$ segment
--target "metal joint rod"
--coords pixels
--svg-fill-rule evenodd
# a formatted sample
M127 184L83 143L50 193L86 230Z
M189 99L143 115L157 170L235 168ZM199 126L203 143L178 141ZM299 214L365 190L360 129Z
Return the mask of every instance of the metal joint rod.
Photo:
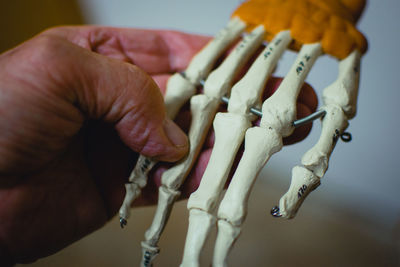
M312 122L312 121L324 116L326 113L326 111L324 110L319 110L303 118L297 120L293 122L293 126L296 127L298 127L306 124ZM259 110L255 108L250 108L250 112L260 117L262 117L262 112ZM224 96L220 99L226 104L230 103L229 102L229 98L225 96Z
M296 127L298 127L304 125L317 119L324 116L326 113L326 111L322 109L310 114L310 115L303 118L297 120L293 122L293 126Z
M299 127L306 124L311 122L319 118L324 116L326 113L326 111L322 109L321 109L303 118L297 120L292 123L293 126L295 127ZM262 111L261 111L258 109L254 108L250 108L250 112L261 118L262 116ZM221 97L221 99L222 102L228 105L229 102L229 98L225 96ZM205 81L204 80L200 80L200 86L204 86ZM181 72L181 74L184 78L185 77L185 73L183 72Z

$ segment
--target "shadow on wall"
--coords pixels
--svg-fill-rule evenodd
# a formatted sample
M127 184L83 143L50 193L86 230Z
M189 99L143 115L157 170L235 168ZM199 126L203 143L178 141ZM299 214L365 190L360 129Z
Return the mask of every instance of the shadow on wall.
M21 0L14 0L10 1L0 1L0 31L2 35L0 39L0 53L11 48L28 39L47 28L58 25L73 24L83 24L84 22L81 12L77 3L75 0L62 1L44 0L31 1Z

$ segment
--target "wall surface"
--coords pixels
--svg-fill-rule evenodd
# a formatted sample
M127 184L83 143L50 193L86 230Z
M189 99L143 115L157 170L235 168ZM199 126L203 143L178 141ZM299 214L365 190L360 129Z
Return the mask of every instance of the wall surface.
M0 31L2 35L0 38L0 53L16 45L37 34L47 28L58 25L73 24L83 24L83 19L80 8L75 0L65 1L39 0L40 1L14 0L12 1L0 1Z
M400 41L399 21L400 2L396 0L371 1L359 23L359 29L367 35L370 47L362 62L358 115L351 121L348 130L354 136L351 143L338 143L331 160L329 169L319 188L309 196L295 220L287 221L273 219L268 213L271 207L276 204L289 185L291 168L299 163L302 154L317 141L320 129L319 122L315 123L312 133L304 142L284 148L282 152L274 156L260 175L250 200L250 211L241 237L234 249L229 266L242 266L246 264L256 266L282 266L396 266L396 258L399 254L400 210L398 160L400 130L397 105L400 94L398 87L400 82L398 45ZM166 1L150 0L145 1L131 0L109 1L105 0L78 0L85 20L91 24L131 27L172 29L212 35L225 25L233 9L242 1L234 0L215 1L173 0ZM34 266L70 266L74 265L119 266L136 266L140 256L139 245L146 227L150 224L154 208L142 208L134 210L137 221L132 220L127 229L120 231L116 219L105 227L56 255L37 262ZM177 266L182 252L186 229L187 213L184 202L180 202L174 210L172 218L161 241L162 253L157 259L158 266ZM337 61L325 56L318 60L307 81L320 93L337 76ZM295 57L295 53L285 53L276 74L284 76ZM208 261L213 249L211 244L204 256L204 262Z

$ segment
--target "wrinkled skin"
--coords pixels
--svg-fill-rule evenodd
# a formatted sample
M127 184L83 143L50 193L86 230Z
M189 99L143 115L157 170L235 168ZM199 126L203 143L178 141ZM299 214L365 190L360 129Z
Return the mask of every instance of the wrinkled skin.
M210 38L168 31L157 31L84 26L80 27L65 27L50 29L0 56L0 172L0 261L5 265L17 262L29 262L53 253L101 227L116 214L125 194L124 185L139 153L164 161L173 162L183 157L188 151L187 137L178 126L166 118L162 96L171 73L184 70L190 59ZM213 142L213 134L210 133L198 162L183 187L183 196L188 196L198 185L209 158ZM155 204L158 184L162 173L170 164L159 164L152 174L148 185L134 205ZM298 106L298 117L305 116L314 110L318 104L312 87L306 85L300 96ZM296 130L285 142L292 143L302 139L308 134L311 125ZM184 109L176 120L183 130L188 128L191 114ZM271 94L281 80L273 78L266 89L266 97Z

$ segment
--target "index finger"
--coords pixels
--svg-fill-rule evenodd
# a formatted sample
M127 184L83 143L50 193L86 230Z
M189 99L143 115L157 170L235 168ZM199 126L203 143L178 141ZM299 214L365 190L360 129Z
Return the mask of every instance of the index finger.
M68 26L52 28L43 33L54 35L64 38L75 44L90 50L109 57L125 61L136 65L151 75L171 73L184 70L189 63L191 58L211 39L209 37L173 31L136 29L126 28L119 28L96 26Z

